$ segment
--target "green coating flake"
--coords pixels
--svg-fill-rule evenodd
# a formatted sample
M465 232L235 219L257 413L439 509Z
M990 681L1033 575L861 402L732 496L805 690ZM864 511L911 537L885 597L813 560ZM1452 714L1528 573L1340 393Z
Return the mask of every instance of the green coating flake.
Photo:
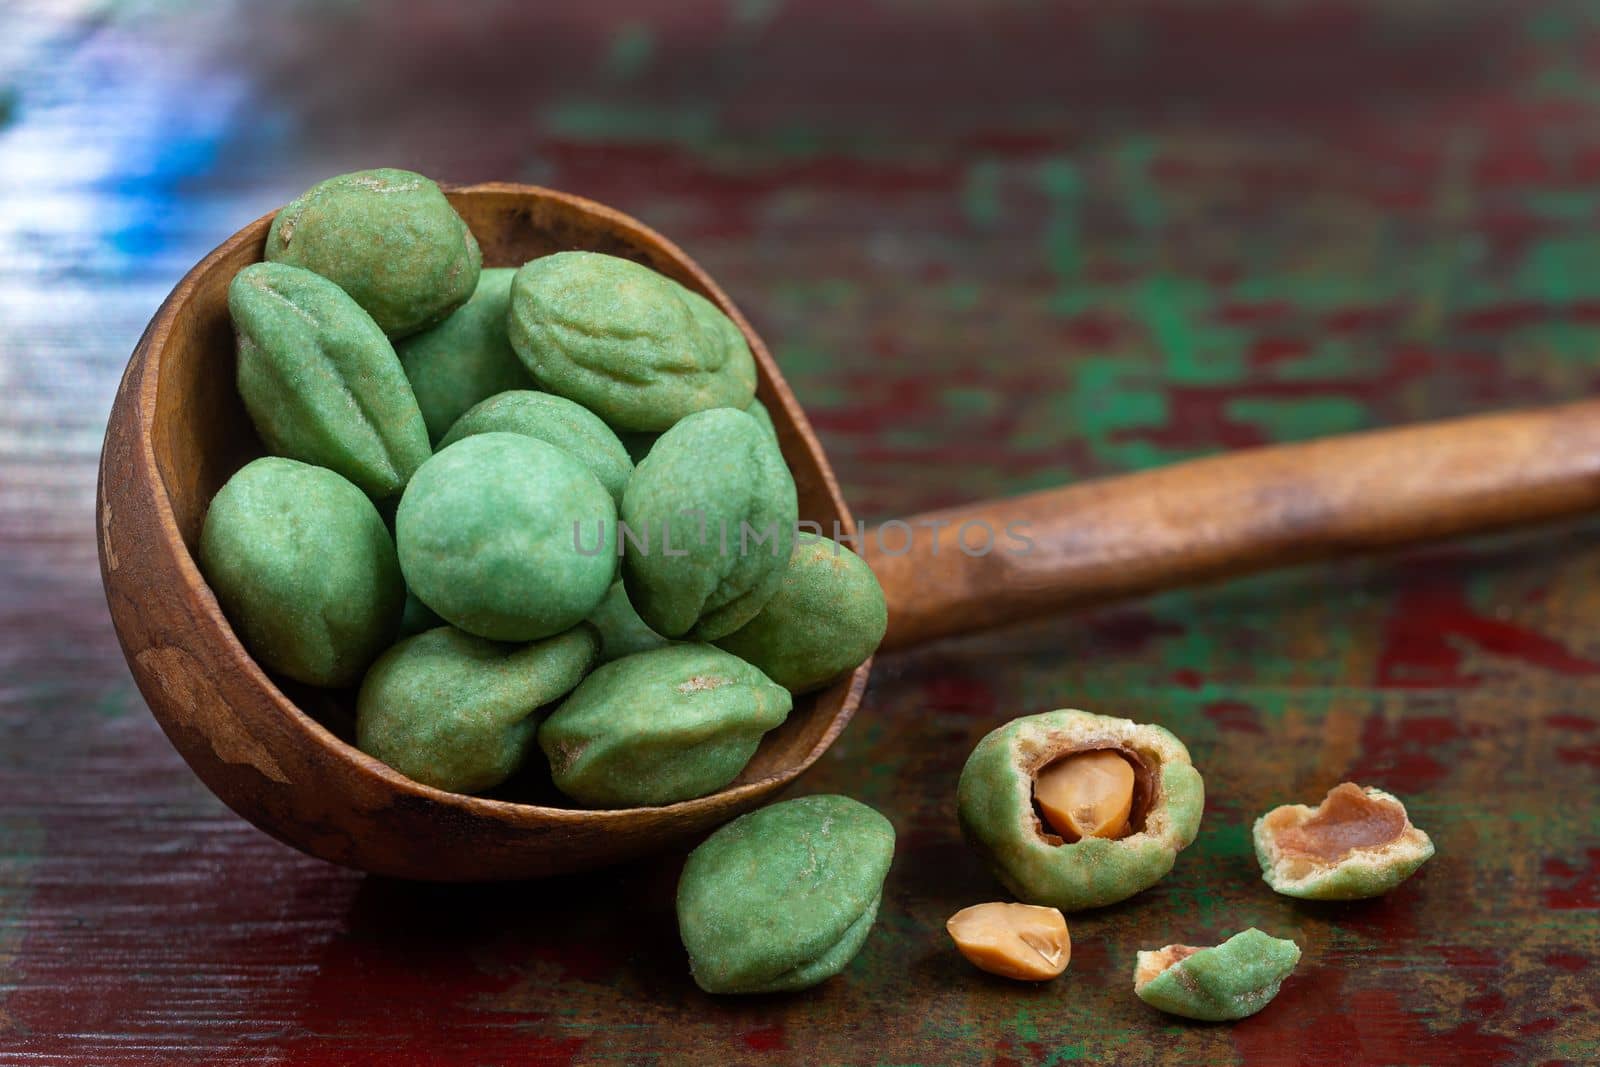
M287 459L268 457L253 461L232 476L211 501L200 538L200 566L245 647L268 669L314 686L352 685L396 635L406 594L392 539L374 505L361 491L333 471Z
M395 523L399 560L411 591L451 624L478 636L505 641L526 641L557 634L581 622L601 602L615 575L615 506L609 493L581 462L555 446L517 433L485 433L468 437L442 450L420 468L402 498Z
M818 687L867 660L881 640L888 624L884 594L873 572L859 556L831 539L800 533L777 591L751 622L717 641L718 645L757 666L769 677L797 694Z
M729 407L690 415L662 435L638 466L624 493L621 515L627 531L622 569L629 596L644 622L663 636L713 640L734 631L754 617L779 588L793 543L797 506L794 483L775 444L754 417Z
M1173 945L1160 950L1138 952L1134 979L1136 996L1157 1009L1186 1018L1211 1022L1240 1020L1259 1012L1273 999L1300 959L1301 951L1293 941L1273 937L1251 927L1216 946L1202 949Z
M396 350L414 392L431 440L437 445L456 421L474 405L504 391L533 389L534 383L510 344L507 325L511 283L516 271L509 268L484 269L472 297L440 324L396 343Z
M287 264L256 263L241 270L230 283L228 303L238 342L237 389L264 444L274 453L334 470L377 499L399 492L431 451L423 418L393 347L369 316L336 285L317 274Z
M502 782L523 766L536 735L536 712L570 691L593 663L598 643L593 628L584 625L532 645L515 646L484 640L444 625L400 642L378 659L362 684L357 703L357 743L361 749L418 782L458 793L482 792Z
M566 452L590 470L618 503L633 471L633 463L619 438L598 416L564 397L528 390L517 390L498 394L476 405L459 419L439 443L443 449L466 437L489 432L511 432L541 440Z
M549 717L539 731L539 743L548 758L557 788L587 806L612 808L668 804L711 794L732 782L754 754L763 734L784 722L792 706L790 694L745 661L707 644L679 644L626 656L600 667Z
M745 339L733 322L706 299L648 268L625 259L590 252L565 252L538 258L523 266L514 277L509 325L512 344L540 387L578 402L621 431L664 431L689 414L717 407L746 407L755 394L755 364Z
M1162 727L1072 710L1060 710L1016 719L983 737L963 768L957 791L958 817L969 844L983 856L1001 882L1022 901L1071 911L1113 904L1153 885L1171 869L1178 853L1194 841L1204 806L1204 787L1183 743ZM1150 788L1144 812L1135 811L1136 831L1119 839L1087 838L1068 843L1044 834L1033 804L1034 775L1056 759L1072 752L1110 749L1133 755L1144 766Z
M599 632L601 641L600 662L604 663L636 653L663 647L671 643L648 627L639 616L628 599L623 581L618 581L613 584L602 602L587 619Z
M376 169L335 176L316 185L276 214L266 240L265 259L307 268L332 280L349 294L390 337L402 337L441 322L475 292L481 267L481 251L472 233L434 182L412 171Z
M893 854L895 836L893 826L873 809L842 796L822 795L789 800L742 816L710 836L690 855L679 881L677 899L679 929L696 983L710 993L761 993L806 989L840 972L854 958L871 930Z

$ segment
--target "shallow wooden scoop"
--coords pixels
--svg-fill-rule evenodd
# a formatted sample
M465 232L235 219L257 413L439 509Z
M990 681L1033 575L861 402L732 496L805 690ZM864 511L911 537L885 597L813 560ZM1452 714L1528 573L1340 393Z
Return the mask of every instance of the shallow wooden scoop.
M824 690L798 699L788 723L768 736L738 782L713 796L657 808L596 811L572 810L536 785L514 786L493 798L454 795L413 782L348 744L352 695L287 689L262 671L242 647L197 568L193 554L211 496L236 469L263 452L234 389L234 343L226 306L227 284L241 267L260 258L270 215L243 228L193 268L159 309L133 354L113 405L101 461L98 517L101 567L112 618L137 684L175 747L219 798L265 831L314 856L374 872L419 879L474 880L538 877L596 867L690 841L780 791L825 751L858 706L871 662ZM890 606L889 645L899 646L1053 611L1061 607L1289 562L1582 512L1600 503L1600 404L1584 404L1230 455L909 520L909 527L869 531L860 547L884 582ZM745 332L760 368L760 388L798 487L801 517L829 531L853 526L820 446L762 342L717 286L681 250L634 220L590 201L534 187L487 183L448 194L481 243L486 265L513 266L556 250L584 249L631 257L701 292L729 313ZM955 539L972 522L1020 531L1033 545L999 539L988 553L965 553ZM981 544L978 527L967 528L968 550Z

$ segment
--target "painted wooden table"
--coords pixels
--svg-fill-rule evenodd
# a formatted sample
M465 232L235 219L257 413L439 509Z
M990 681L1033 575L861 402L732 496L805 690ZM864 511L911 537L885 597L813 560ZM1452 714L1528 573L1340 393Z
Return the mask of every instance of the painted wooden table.
M713 1000L689 983L669 904L680 857L544 884L440 887L374 879L304 858L250 828L209 795L169 748L131 684L108 624L94 561L92 474L111 390L146 318L187 265L236 227L327 173L379 164L412 166L448 180L506 178L552 184L619 205L681 240L755 319L814 418L857 513L876 519L1240 446L1589 394L1600 382L1600 5L1452 0L1077 5L748 0L641 5L114 2L29 0L0 7L0 1062L20 1064L326 1063L1582 1063L1600 1059L1600 623L1600 521L1187 592L883 659L858 718L800 789L847 792L885 811L901 838L878 928L847 974L805 995ZM965 753L1009 716L1071 705L1164 723L1187 741L1206 777L1209 805L1198 841L1160 886L1121 906L1074 918L1072 968L1054 984L1026 989L975 973L948 948L941 924L956 908L1000 893L958 838L951 794ZM1384 900L1317 907L1274 896L1259 880L1247 835L1255 814L1349 778L1399 792L1440 850L1418 877ZM1133 952L1172 941L1209 942L1251 924L1300 942L1305 960L1269 1010L1236 1026L1184 1025L1152 1012L1130 994Z

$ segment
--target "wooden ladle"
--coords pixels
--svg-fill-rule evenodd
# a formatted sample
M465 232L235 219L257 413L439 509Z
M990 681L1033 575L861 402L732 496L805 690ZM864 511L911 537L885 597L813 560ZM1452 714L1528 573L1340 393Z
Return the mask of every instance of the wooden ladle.
M136 347L116 395L101 459L98 514L101 568L113 622L137 684L171 741L207 785L233 809L282 841L327 860L395 876L439 880L523 879L592 868L686 842L774 795L814 762L844 727L859 703L871 662L824 690L799 698L788 722L768 737L736 783L713 796L657 808L593 811L562 808L540 796L469 797L415 783L348 744L349 693L328 697L279 685L244 650L195 564L194 551L209 500L230 474L263 451L233 387L234 343L225 301L229 280L261 255L270 215L245 226L194 267L164 302ZM1600 505L1600 402L1590 402L1243 452L926 516L870 531L859 546L882 581L891 610L886 647L897 647L1097 601L1287 563L1574 514ZM715 283L679 248L627 216L587 200L535 187L489 183L449 191L451 200L479 239L487 265L513 266L556 250L585 249L633 258L699 291L726 310L745 332L760 368L760 388L797 484L801 518L848 532L853 523L819 443L764 345ZM1022 539L984 541L1010 527Z

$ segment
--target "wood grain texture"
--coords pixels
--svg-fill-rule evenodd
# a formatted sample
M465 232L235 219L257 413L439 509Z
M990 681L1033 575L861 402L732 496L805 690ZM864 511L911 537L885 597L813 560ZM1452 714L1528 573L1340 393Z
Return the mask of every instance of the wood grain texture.
M892 649L1140 594L1282 566L1589 514L1600 509L1600 401L1583 401L1547 409L1496 414L1237 452L999 501L986 501L880 525L860 540L867 558L884 586L890 615L884 649Z
M119 377L142 329L183 273L229 233L331 172L391 163L465 183L495 175L584 192L672 234L748 313L807 411L855 512L873 522L1334 433L1570 401L1598 394L1600 84L1594 4L1239 0L1072 5L850 2L624 5L177 3L0 4L0 502L0 1063L9 1064L1152 1064L1587 1064L1599 1058L1600 521L1301 569L1031 623L880 658L857 716L795 790L848 793L886 812L900 836L877 928L847 973L804 996L716 1001L690 983L670 912L677 855L539 883L433 887L360 874L304 856L261 833L216 799L166 740L129 676L108 618L96 564L95 465ZM1206 779L1209 806L1197 840L1162 883L1122 906L1074 918L1072 967L1056 983L1025 989L975 973L945 942L948 915L1003 892L959 840L951 791L971 745L1011 716L1064 705L1160 722L1185 740ZM1256 814L1350 777L1394 790L1440 851L1401 891L1373 904L1312 906L1274 896L1258 879L1246 832ZM1171 941L1213 942L1248 924L1298 941L1306 956L1270 1010L1234 1026L1187 1025L1155 1014L1131 995L1134 952Z

